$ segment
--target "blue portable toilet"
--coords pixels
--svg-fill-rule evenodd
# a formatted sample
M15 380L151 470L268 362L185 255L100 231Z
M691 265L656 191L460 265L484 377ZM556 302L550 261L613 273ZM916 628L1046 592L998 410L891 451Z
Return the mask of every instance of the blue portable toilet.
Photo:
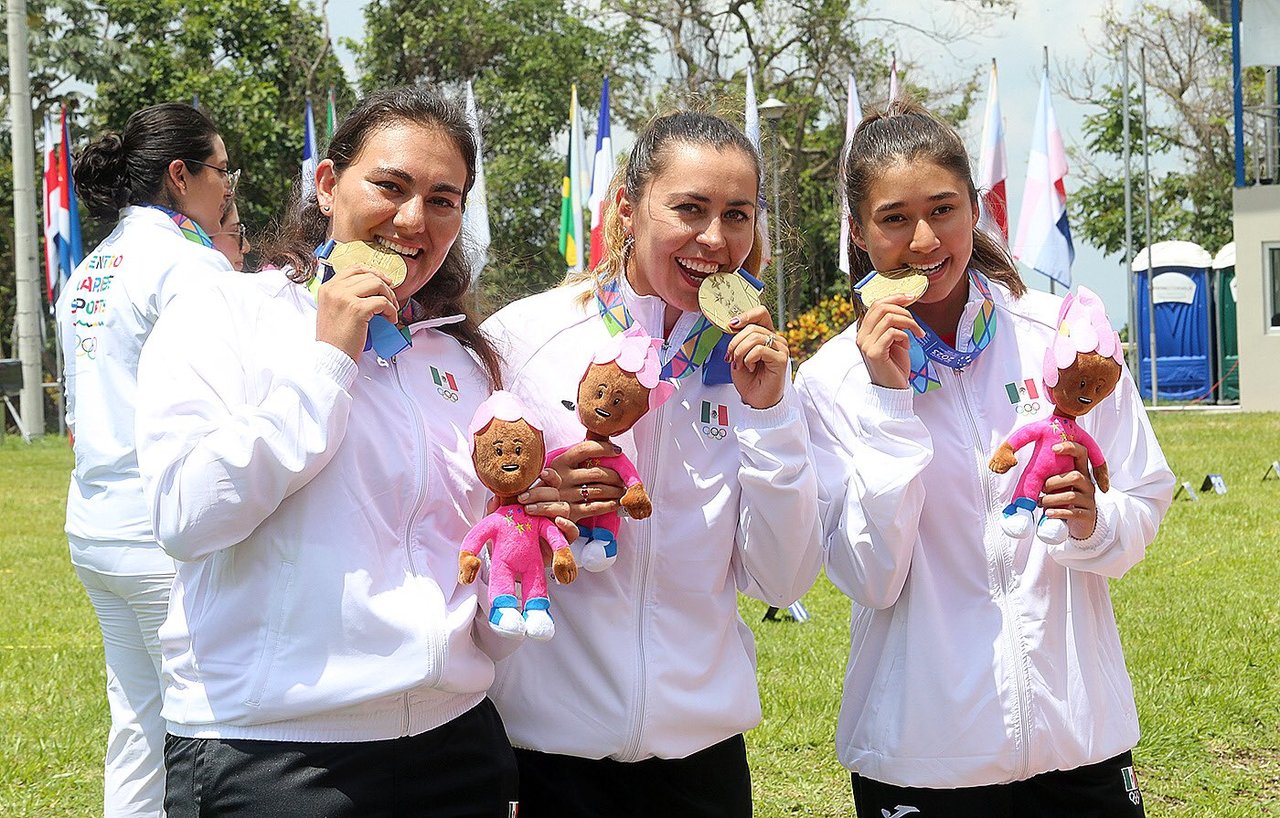
M1139 364L1137 378L1142 397L1149 400L1152 395L1150 302L1154 308L1158 400L1210 399L1215 365L1211 324L1209 272L1213 257L1197 243L1165 240L1139 252L1131 266L1136 279Z

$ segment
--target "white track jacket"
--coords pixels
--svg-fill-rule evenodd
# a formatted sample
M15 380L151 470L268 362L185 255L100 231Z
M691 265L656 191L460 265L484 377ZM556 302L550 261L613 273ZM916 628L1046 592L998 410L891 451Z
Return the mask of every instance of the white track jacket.
M499 707L513 745L553 753L631 761L652 757L681 758L753 727L760 719L753 635L737 613L738 590L780 607L800 597L815 580L821 561L816 482L804 419L790 383L780 404L761 411L744 405L732 384L706 386L699 371L677 382L676 394L616 440L636 466L655 509L647 520L622 519L616 564L601 573L580 572L574 584L550 588L558 631L548 643L527 644L501 664L491 696ZM582 307L577 300L585 288L559 288L513 303L484 324L506 357L504 383L542 416L548 450L582 441L585 433L572 407L580 380L596 349L610 337L592 302ZM624 283L621 290L632 315L645 328L662 329L663 301L637 295Z
M457 585L458 543L483 512L486 492L473 475L466 425L489 390L482 370L455 340L422 321L411 326L413 345L388 363L367 351L358 362L315 338L316 309L311 294L276 270L223 283L202 299L177 298L157 325L142 357L139 375L138 430L139 460L158 539L179 564L168 619L160 631L166 687L163 712L174 735L292 741L366 741L413 735L446 723L478 703L493 680L494 662L477 646L475 627L484 584Z
M224 255L187 240L165 213L151 207L126 207L112 233L87 255L65 284L57 305L58 323L65 355L66 418L75 435L75 463L68 494L66 532L76 539L155 545L135 454L134 421L137 368L142 347L164 307L184 289L206 286L211 278L232 270Z
M991 282L999 327L990 347L964 372L937 367L943 388L923 395L871 385L851 326L801 367L797 383L809 420L821 483L827 575L853 600L850 655L837 734L838 757L845 766L871 779L903 786L949 788L1002 783L1101 761L1134 747L1139 737L1138 720L1106 584L1140 562L1169 504L1174 482L1126 369L1115 393L1080 421L1098 442L1111 469L1111 489L1098 495L1098 524L1091 538L1048 547L1036 539L1015 541L1001 533L1000 517L1030 450L1019 452L1020 465L1003 476L988 471L989 457L1014 429L1052 412L1041 382L1043 354L1054 333L1060 299L1032 291L1016 301L1000 284ZM981 299L972 288L958 336L967 338Z

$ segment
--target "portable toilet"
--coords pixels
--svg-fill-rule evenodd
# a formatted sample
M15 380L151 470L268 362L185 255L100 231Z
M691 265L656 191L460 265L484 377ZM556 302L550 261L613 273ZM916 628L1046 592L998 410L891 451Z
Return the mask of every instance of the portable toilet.
M1237 285L1235 275L1235 242L1229 242L1214 257L1212 264L1214 312L1217 356L1218 398L1218 403L1239 403L1238 343L1237 330Z
M1138 366L1137 380L1142 398L1152 398L1151 344L1153 315L1159 400L1193 400L1210 398L1215 362L1212 349L1209 272L1213 257L1194 242L1164 241L1139 251L1132 264L1132 272L1136 275Z

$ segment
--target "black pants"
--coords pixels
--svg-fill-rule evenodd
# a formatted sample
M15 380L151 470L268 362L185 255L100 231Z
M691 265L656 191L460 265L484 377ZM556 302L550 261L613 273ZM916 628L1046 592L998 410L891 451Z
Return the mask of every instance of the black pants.
M949 818L1143 818L1144 812L1130 751L1108 760L1067 771L1052 771L1007 784L951 789L897 787L852 774L854 800L858 818L902 818L906 816L945 816Z
M750 777L743 736L738 735L682 759L651 759L628 763L607 759L595 760L515 749L520 771L520 818L665 818L749 818L752 813Z
M169 818L403 818L413 816L436 818L508 818L517 795L517 767L500 718L492 703L488 700L443 726L416 736L372 742L318 743L180 738L169 734L165 743L166 781L165 807Z

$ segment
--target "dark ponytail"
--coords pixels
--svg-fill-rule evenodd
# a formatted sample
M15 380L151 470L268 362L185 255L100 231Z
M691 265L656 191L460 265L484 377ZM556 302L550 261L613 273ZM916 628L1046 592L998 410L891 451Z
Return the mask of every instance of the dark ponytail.
M116 218L120 209L129 205L162 204L171 205L164 183L169 165L175 159L186 160L188 171L197 172L201 167L191 162L206 160L213 154L217 128L207 115L188 105L177 103L164 103L139 110L129 117L122 132L107 132L89 143L75 159L73 174L78 196L93 217L109 221Z

